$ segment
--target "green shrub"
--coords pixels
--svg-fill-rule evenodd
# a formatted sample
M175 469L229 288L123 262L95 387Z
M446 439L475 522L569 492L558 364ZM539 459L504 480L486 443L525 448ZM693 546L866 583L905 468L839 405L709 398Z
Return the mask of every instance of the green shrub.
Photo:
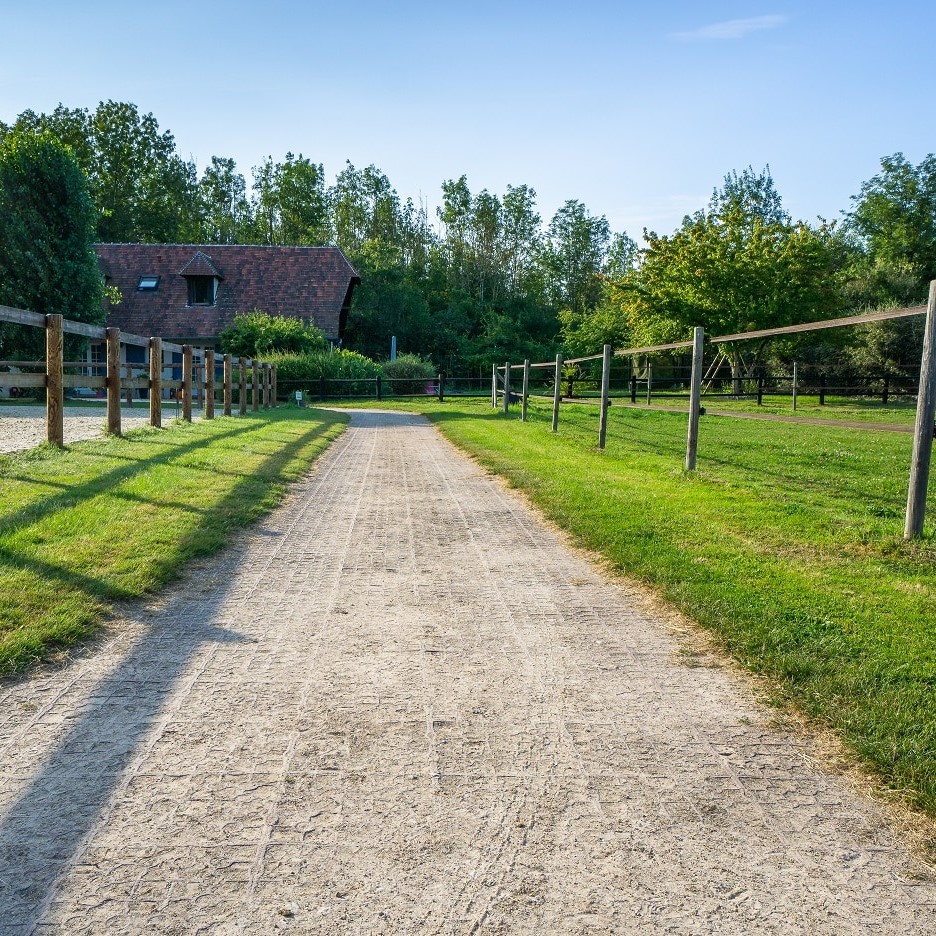
M331 381L348 381L330 389L330 395L368 395L374 392L374 379L381 374L380 364L356 352L345 350L336 350L299 354L268 354L264 359L277 367L278 385L289 394L298 389L310 393L317 393L321 378Z
M423 393L427 382L435 379L437 372L432 362L412 353L399 354L395 360L384 362L382 366L384 375L388 378L392 393L404 394Z

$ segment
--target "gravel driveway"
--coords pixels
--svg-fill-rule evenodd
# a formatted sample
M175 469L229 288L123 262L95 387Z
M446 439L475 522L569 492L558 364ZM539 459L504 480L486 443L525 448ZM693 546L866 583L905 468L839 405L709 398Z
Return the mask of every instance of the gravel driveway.
M200 564L165 600L127 609L108 639L64 667L0 688L0 933L7 934L530 934L936 934L936 884L891 831L877 806L816 766L805 747L771 727L771 715L727 669L695 659L635 591L611 581L565 544L510 492L457 452L419 416L363 413L282 507L218 558Z
M0 453L17 451L32 448L46 441L46 414L44 405L0 405ZM78 407L66 405L64 409L64 436L66 444L84 439L100 437L104 432L106 425L106 407L101 403L99 407L84 406ZM140 401L132 407L121 407L121 425L124 430L149 424L148 402ZM165 423L176 417L176 402L164 401L163 406L163 419Z

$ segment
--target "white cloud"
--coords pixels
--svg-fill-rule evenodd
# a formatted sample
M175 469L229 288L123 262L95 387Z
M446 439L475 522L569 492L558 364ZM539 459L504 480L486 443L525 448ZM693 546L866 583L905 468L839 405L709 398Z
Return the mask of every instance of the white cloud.
M777 28L785 24L789 20L786 16L774 14L750 18L730 20L705 26L695 30L675 33L671 37L681 41L699 41L740 39L754 32Z

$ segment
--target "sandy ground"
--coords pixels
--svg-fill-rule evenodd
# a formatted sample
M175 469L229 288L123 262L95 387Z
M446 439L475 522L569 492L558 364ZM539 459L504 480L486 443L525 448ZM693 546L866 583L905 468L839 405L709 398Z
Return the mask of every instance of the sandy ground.
M645 605L639 593L608 580L501 485L453 449L419 416L356 413L352 426L282 507L220 557L200 564L164 601L129 608L101 645L54 669L0 689L0 934L611 934L936 934L936 883L900 842L877 805L817 766L804 745L774 728L770 714L726 667L703 665Z
M31 448L46 442L46 415L44 405L0 405L0 452L12 452ZM103 403L98 407L75 407L66 405L64 412L64 436L66 444L84 439L100 437L104 432L106 425L106 411ZM121 425L123 430L148 425L150 420L147 401L140 401L132 407L121 407ZM176 403L167 401L163 405L163 421L167 422L176 417Z

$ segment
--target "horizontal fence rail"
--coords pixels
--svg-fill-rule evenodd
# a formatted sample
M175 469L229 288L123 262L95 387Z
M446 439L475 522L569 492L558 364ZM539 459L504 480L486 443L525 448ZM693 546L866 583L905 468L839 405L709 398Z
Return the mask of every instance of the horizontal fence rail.
M193 403L203 409L204 419L214 418L215 397L220 389L224 415L231 415L235 391L241 415L247 413L247 396L251 395L253 410L276 406L277 374L275 365L252 359L236 358L231 355L217 356L213 348L174 343L157 336L146 338L112 328L71 321L58 314L46 315L0 305L0 322L44 329L46 353L44 361L0 361L0 387L14 395L44 389L48 442L61 447L64 443L64 404L66 391L88 391L96 398L100 392L106 401L107 433L121 435L121 400L132 405L134 391L149 397L149 425L160 429L164 394L181 405L181 418L191 422ZM65 334L104 342L104 360L69 361L64 358ZM142 348L142 361L121 360L121 348Z

